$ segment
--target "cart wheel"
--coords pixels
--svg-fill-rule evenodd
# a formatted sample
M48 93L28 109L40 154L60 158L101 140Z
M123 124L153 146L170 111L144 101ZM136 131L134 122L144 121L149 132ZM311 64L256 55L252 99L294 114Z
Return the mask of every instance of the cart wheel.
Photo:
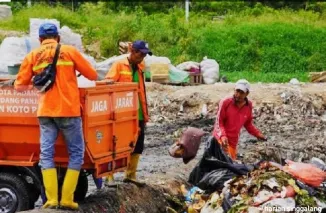
M17 211L21 211L28 210L30 206L28 191L28 188L24 180L18 176L10 173L0 173L0 212L9 213L13 213Z
M83 172L81 172L79 176L78 182L76 188L74 195L74 200L75 202L79 202L84 200L88 191L88 180L87 175Z

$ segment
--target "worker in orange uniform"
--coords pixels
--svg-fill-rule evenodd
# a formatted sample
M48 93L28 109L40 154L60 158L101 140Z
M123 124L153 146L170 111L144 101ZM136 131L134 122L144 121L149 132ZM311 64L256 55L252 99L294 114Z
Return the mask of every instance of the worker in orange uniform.
M250 85L248 81L244 79L240 79L242 80L237 81L235 86L234 93L233 97L228 97L220 101L213 133L214 138L221 144L224 151L234 160L236 160L237 154L237 146L241 128L245 127L248 132L260 140L266 141L267 139L252 123L253 119L252 114L252 103L247 97L250 91Z
M81 106L76 74L76 69L89 80L97 80L97 72L83 56L73 46L65 45L61 45L58 59L56 65L56 75L54 83L52 87L41 95L39 99L37 115L39 120L40 128L40 163L47 201L42 208L55 208L59 207L67 209L78 209L78 203L74 203L74 192L76 188L84 156L84 141L82 128L81 111L80 106ZM53 60L55 54L56 48L60 41L60 37L56 25L49 23L45 23L40 26L39 31L39 39L42 45L28 54L23 61L16 79L13 83L16 90L25 90L31 83L32 77L43 71ZM58 184L57 171L55 167L54 158L55 151L54 147L58 134L61 129L67 145L69 156L69 161L62 188L60 204L58 201Z
M136 172L140 156L142 153L144 148L145 130L145 125L149 118L146 95L145 83L143 70L144 68L144 63L142 63L144 58L147 54L152 55L145 42L140 40L136 40L138 41L133 42L130 50L130 55L125 59L118 61L114 63L105 77L105 79L112 80L115 82L137 82L139 86L139 108L138 112L140 132L133 153L132 153L130 162L125 173L124 182L132 182L136 184L142 185L142 183L136 179ZM113 175L109 175L106 179L106 185L115 185Z

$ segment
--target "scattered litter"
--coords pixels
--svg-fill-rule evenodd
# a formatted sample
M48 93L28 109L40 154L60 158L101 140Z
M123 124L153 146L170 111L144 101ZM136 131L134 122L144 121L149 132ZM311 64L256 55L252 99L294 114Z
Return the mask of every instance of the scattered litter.
M263 184L264 184L270 188L270 189L274 189L274 187L280 187L275 178L271 178L269 179L264 181Z
M297 78L293 78L290 80L290 84L296 85L300 84L299 80L295 79Z
M318 187L320 186L322 182L326 180L326 172L325 172L311 164L302 163L298 162L294 162L289 160L287 162L288 165L284 166L283 169L286 173L287 172L292 175L299 180L306 184L314 187Z
M275 163L263 161L257 164L254 170L250 171L247 175L237 175L224 183L224 189L219 188L212 192L208 189L206 189L201 193L211 193L207 200L201 199L200 204L196 206L197 208L202 207L201 212L207 213L224 212L228 212L232 213L239 212L251 212L256 213L273 209L273 207L277 207L285 209L293 209L299 206L304 207L309 206L309 208L322 208L325 206L326 198L326 190L319 186L312 189L316 192L312 195L308 194L307 187L304 185L298 184L296 177L285 172L277 167L273 166ZM194 196L191 196L191 201L187 200L187 204L190 206L194 201ZM196 192L199 191L195 185ZM203 205L203 200L206 203Z

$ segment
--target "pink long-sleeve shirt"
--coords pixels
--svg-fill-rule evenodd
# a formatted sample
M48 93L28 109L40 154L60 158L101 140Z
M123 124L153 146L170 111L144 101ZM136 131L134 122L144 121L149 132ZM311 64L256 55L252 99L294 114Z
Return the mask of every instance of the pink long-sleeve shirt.
M248 132L252 135L256 137L260 136L261 132L253 125L252 120L253 120L252 113L252 105L251 101L247 100L245 105L240 108L236 106L235 101L233 97L229 97L220 101L216 119L213 132L213 136L219 141L225 135L228 139L229 145L234 148L237 146L241 128L245 127Z

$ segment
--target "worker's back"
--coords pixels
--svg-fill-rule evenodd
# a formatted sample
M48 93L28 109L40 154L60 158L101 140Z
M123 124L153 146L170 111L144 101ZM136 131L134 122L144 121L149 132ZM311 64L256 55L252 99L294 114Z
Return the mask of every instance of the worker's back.
M56 117L73 117L80 116L80 105L79 94L75 70L77 70L88 79L93 80L97 80L97 74L95 70L79 52L73 46L65 45L61 45L60 52L56 67L56 78L53 87L45 93L40 96L38 111L37 116ZM34 75L40 73L48 64L52 63L57 43L54 39L45 39L42 43L41 47L31 52L26 58L22 64L15 83L16 89L21 85L25 85L29 83L30 75Z

